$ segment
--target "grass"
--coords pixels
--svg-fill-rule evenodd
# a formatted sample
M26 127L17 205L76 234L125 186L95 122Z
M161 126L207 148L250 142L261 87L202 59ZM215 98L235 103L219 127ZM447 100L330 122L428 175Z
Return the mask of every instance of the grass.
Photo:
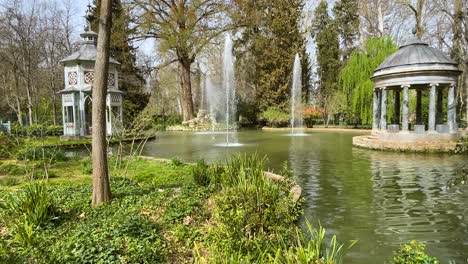
M284 263L274 261L276 252L287 252L294 254L311 245L309 241L295 245L295 241L306 237L293 237L300 232L293 223L300 211L289 198L288 182L278 185L263 177L264 158L240 156L230 162L211 167L202 165L197 172L192 165L185 164L175 159L168 161L137 159L129 162L127 167L116 168L112 158L110 163L111 187L113 198L111 202L95 208L90 206L92 187L90 170L83 170L89 163L76 158L65 161L58 161L51 166L50 171L59 176L50 178L46 184L38 183L29 184L29 178L17 172L21 164L13 160L0 160L0 176L17 180L6 186L0 186L0 263L220 263L245 263L249 260L254 260L259 251L269 259L266 263ZM205 186L195 183L193 172L202 173L204 169L209 170L210 183ZM316 262L326 264L339 263L338 254L326 261ZM316 257L328 250L324 244L322 249L306 256ZM38 224L27 219L47 219ZM231 248L235 243L245 248L241 250ZM14 204L21 205L22 210L16 210ZM294 255L286 260L294 262ZM23 217L25 211L32 217ZM41 211L34 207L41 204Z

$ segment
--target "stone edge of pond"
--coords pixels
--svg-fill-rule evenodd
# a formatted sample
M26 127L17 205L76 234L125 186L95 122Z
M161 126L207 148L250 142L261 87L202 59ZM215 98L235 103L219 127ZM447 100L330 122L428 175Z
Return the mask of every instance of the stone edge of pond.
M357 136L353 137L353 146L361 148L368 149L384 151L402 152L417 153L437 153L460 154L468 154L468 142L463 140L457 141L443 141L439 142L435 141L413 143L407 142L382 141L373 136L366 135L364 136Z
M371 130L367 129L360 129L354 128L348 127L350 128L344 127L314 127L310 128L303 128L303 131L308 132L342 132L363 133L371 133ZM273 127L266 127L266 126L261 128L262 132L263 131L269 132L267 131L273 132L277 131L288 132L292 129L288 127L275 128Z
M302 189L298 184L294 184L291 188L290 191L292 198L293 202L296 202L301 198L302 194ZM264 171L264 176L274 182L282 181L286 179L284 176L272 173L273 172ZM165 163L169 163L172 161L169 159L162 158L158 158L147 156L140 156L138 157L144 160L158 162ZM189 165L193 165L196 163L183 163Z

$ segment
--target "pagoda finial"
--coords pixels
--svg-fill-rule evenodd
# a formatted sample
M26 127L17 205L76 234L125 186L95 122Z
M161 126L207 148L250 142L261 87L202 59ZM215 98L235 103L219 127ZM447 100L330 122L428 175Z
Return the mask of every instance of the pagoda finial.
M91 20L93 17L92 9L90 8L92 7L88 2L87 8L88 6L86 13L84 17L85 17L86 21L85 31L91 31Z

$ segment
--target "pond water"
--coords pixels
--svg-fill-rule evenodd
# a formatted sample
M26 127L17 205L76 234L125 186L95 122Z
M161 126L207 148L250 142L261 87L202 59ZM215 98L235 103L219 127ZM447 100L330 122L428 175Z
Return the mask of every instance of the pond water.
M288 161L298 182L303 188L303 193L306 199L304 206L305 216L315 223L319 222L332 234L336 234L340 242L355 239L359 242L349 251L345 259L345 263L384 263L401 244L414 239L426 242L429 253L437 257L444 263L454 260L458 263L468 263L468 185L460 185L447 189L447 182L456 175L458 168L468 162L468 157L463 155L409 154L374 151L351 147L352 137L359 134L342 132L316 132L304 137L291 137L279 132L242 131L238 133L238 140L243 146L228 148L214 146L225 141L224 135L208 135L188 133L162 133L157 140L147 143L142 155L166 158L177 157L184 161L190 162L202 159L209 161L223 160L232 154L246 152L269 156L269 166L278 171L284 161Z

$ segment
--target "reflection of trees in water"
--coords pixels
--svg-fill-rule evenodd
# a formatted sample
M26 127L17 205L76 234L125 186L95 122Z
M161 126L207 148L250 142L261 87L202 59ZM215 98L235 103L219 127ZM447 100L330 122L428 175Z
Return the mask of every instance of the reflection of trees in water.
M460 160L457 156L447 156L392 153L359 150L368 153L371 163L372 178L376 209L379 224L375 232L383 235L388 244L396 246L411 239L415 239L428 242L434 254L441 256L461 256L462 252L468 252L468 246L463 245L467 230L466 226L467 222L464 218L466 208L465 203L468 193L464 192L457 193L446 190L447 180L454 175ZM460 232L456 232L457 228Z

